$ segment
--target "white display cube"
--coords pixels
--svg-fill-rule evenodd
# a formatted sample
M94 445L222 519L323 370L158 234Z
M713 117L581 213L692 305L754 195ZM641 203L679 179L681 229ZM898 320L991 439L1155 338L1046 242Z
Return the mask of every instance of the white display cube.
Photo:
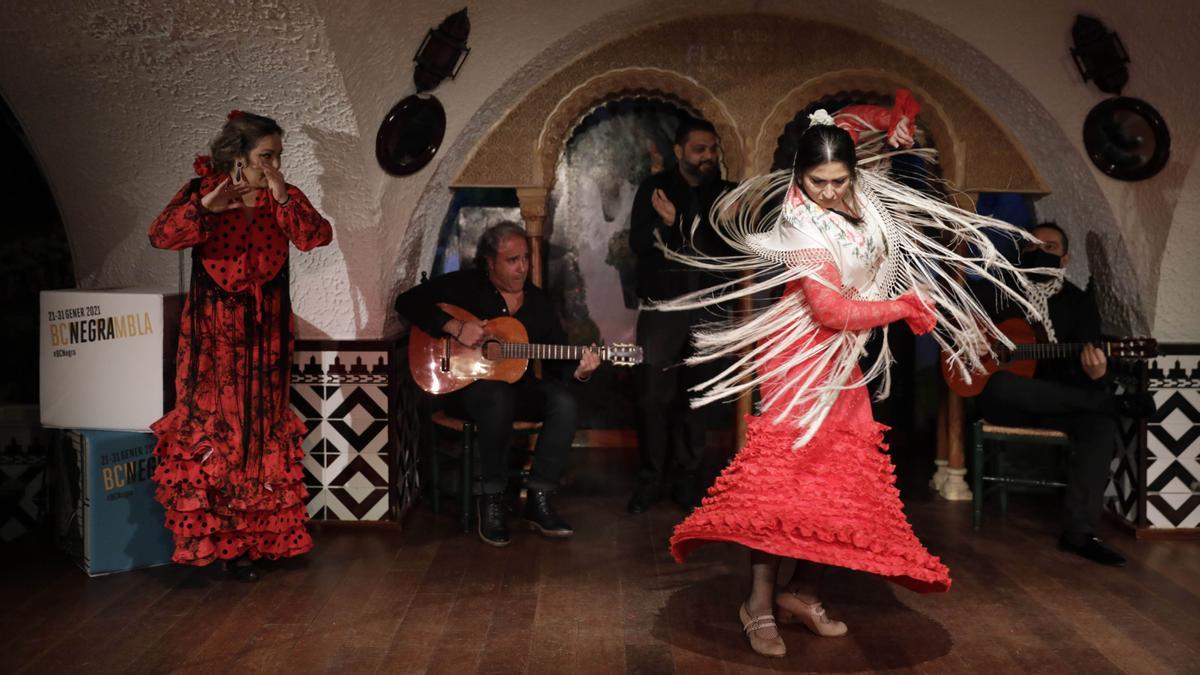
M174 405L174 367L183 295L147 289L73 290L42 291L40 297L40 406L42 426L143 432Z

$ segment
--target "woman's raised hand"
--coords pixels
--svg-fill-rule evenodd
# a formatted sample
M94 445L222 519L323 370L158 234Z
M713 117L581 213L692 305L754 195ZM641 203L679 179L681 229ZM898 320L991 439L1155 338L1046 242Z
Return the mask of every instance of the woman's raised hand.
M269 190L277 203L281 204L286 203L289 197L285 180L281 171L267 162L263 162L258 168L262 171L267 181Z
M216 188L201 198L201 206L206 210L212 213L219 213L242 206L242 197L254 189L246 183L233 184L230 178L225 178Z
M914 141L912 121L906 116L902 116L892 132L888 138L888 144L894 148L909 148L913 146Z

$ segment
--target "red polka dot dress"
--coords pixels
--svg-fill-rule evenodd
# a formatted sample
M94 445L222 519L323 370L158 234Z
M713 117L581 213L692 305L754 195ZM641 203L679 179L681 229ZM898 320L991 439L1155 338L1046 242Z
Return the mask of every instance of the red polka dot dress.
M154 477L158 485L156 497L166 510L167 526L175 537L175 562L199 565L242 556L273 559L298 555L311 549L301 465L305 427L288 406L292 321L288 291L289 242L304 252L331 242L332 228L298 188L288 185L289 199L280 206L266 190L259 190L256 205L211 215L199 203L224 177L209 175L185 185L150 227L149 238L154 247L175 250L192 249L192 285L184 307L177 360L176 407L151 426L158 439Z

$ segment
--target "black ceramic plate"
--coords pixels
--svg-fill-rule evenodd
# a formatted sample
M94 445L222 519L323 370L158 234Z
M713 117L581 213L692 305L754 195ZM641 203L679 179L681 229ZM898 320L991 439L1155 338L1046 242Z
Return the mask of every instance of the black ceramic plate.
M389 112L380 126L376 141L376 157L381 167L390 174L400 176L413 174L428 164L437 152L444 137L446 118L442 104L433 95L411 95L398 102Z
M1169 158L1170 136L1165 120L1154 108L1144 101L1128 97L1115 97L1101 102L1090 111L1084 123L1083 136L1086 150L1092 162L1104 173L1119 180L1134 181L1151 177L1162 169Z

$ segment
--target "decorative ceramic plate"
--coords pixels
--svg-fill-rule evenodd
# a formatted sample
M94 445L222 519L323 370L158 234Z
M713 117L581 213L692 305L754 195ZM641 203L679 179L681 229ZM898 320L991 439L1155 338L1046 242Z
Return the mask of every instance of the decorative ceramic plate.
M376 141L376 157L381 167L390 174L401 176L413 174L427 165L437 152L444 137L446 118L444 108L438 99L431 95L411 95L398 102L389 112L380 126Z
M1164 119L1151 105L1138 99L1127 97L1114 97L1101 102L1089 112L1083 127L1083 138L1089 158L1102 172L1116 179L1131 181L1146 179L1158 173L1169 159L1170 135Z

